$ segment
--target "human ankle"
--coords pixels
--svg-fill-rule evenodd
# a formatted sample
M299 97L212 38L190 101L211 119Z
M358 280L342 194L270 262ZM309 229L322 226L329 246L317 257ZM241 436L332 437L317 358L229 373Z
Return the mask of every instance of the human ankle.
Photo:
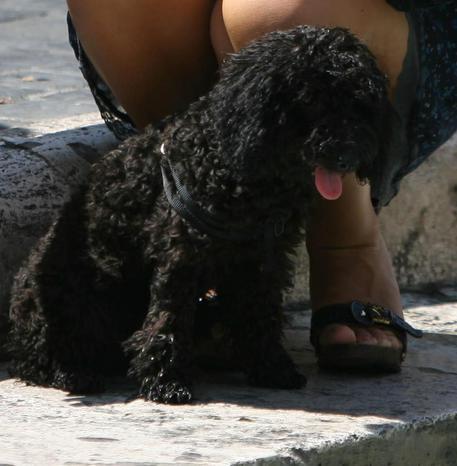
M343 183L343 194L339 199L331 201L324 199L317 195L311 212L307 230L307 243L308 249L327 247L353 247L365 245L372 246L378 244L380 235L379 220L372 206L369 185L361 185L353 174L346 174Z

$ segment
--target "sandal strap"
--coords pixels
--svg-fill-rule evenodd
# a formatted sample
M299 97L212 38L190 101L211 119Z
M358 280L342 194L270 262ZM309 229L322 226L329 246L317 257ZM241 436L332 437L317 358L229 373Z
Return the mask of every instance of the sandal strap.
M311 342L316 349L319 346L318 341L319 335L323 328L330 324L355 324L370 327L376 325L380 325L395 331L404 347L404 351L406 351L406 333L416 338L420 338L424 335L422 331L413 327L403 319L392 311L381 306L357 301L353 301L349 303L335 304L323 307L313 312L311 323L311 329L310 338Z

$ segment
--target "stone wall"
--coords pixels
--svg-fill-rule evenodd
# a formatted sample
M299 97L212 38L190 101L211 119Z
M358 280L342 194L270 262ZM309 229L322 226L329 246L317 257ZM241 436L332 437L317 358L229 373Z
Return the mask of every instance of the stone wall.
M31 137L15 130L5 130L0 133L0 336L5 329L10 287L14 275L36 241L48 228L60 208L73 190L83 182L87 175L90 165L99 155L115 145L116 141L102 124L88 128L84 127ZM40 131L71 126L81 122L77 119L48 122L45 127L35 128Z

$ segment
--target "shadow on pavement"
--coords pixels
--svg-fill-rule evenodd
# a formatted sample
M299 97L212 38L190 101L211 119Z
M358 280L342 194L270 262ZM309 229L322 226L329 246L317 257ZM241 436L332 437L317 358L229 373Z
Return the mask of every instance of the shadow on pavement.
M457 373L449 370L409 365L407 361L401 373L386 375L366 375L326 373L318 370L310 352L302 369L308 377L308 383L305 388L298 390L280 390L256 388L248 386L243 374L236 372L202 372L196 377L194 405L219 403L250 407L262 410L291 410L312 413L352 416L372 416L395 420L411 420L411 416L420 417L435 416L440 413L452 412L457 404ZM64 400L75 407L99 406L126 403L135 399L136 385L125 378L107 379L107 390L103 394L87 396L68 395ZM457 335L452 336L446 335L446 344L457 348ZM0 366L0 381L8 379L4 366ZM429 334L432 341L439 341L439 334ZM374 422L373 428L380 429L380 424ZM157 405L146 403L150 407Z

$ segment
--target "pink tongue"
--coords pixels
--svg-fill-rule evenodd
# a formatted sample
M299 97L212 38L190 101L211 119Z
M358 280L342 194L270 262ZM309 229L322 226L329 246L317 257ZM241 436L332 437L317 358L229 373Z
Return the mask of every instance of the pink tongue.
M315 184L316 188L323 198L330 200L336 200L341 196L342 192L342 176L340 173L331 171L319 166L317 166L314 173L315 175Z

